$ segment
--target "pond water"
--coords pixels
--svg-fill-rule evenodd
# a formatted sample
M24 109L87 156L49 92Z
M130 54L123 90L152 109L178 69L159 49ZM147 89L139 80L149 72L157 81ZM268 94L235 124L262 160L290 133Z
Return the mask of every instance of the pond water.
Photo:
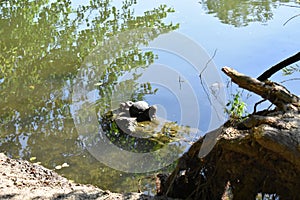
M11 3L7 1L0 3L0 45L2 50L0 56L0 124L0 151L12 157L21 158L38 162L77 182L94 184L102 188L120 192L141 190L150 192L153 188L152 174L171 170L177 158L188 149L192 142L207 132L219 126L226 119L223 108L232 93L236 93L236 89L221 72L222 66L230 66L247 75L257 77L269 67L298 52L300 45L300 17L291 18L300 13L300 1L236 1L232 0L184 1L143 0L109 1L59 1L22 1ZM173 130L177 135L173 138L167 137L168 141L162 144L158 136L153 142L143 138L135 138L122 135L111 125L107 125L104 116L108 111L117 109L120 103L129 100L143 100L158 107L157 115L165 121L161 126L168 137ZM260 98L244 91L243 96L250 113L254 104ZM278 72L271 79L278 82L299 77L299 72L287 77ZM286 86L296 94L300 94L299 80L285 82ZM67 162L68 167L58 168ZM265 103L261 107L270 105Z

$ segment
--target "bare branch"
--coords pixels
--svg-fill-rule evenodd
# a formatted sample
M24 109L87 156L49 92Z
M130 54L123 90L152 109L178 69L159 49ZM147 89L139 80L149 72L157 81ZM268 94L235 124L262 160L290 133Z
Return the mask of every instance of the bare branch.
M300 16L300 14L298 14L288 19L283 25L284 26L291 20L295 18Z
M230 77L233 82L240 86L240 87L253 92L259 95L263 98L268 100L275 105L281 110L285 110L290 108L294 108L296 106L298 109L300 106L300 98L295 95L290 93L285 87L276 83L270 81L264 82L263 82L240 73L235 70L228 67L223 67L222 70L226 75Z
M298 52L298 53L288 58L273 66L266 71L257 78L260 81L264 81L271 77L274 74L278 71L289 65L299 61L300 59L300 52Z

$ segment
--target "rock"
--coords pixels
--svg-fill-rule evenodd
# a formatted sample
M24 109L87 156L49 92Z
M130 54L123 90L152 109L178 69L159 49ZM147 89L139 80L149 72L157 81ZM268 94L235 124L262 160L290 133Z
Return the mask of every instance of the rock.
M125 101L127 102L120 103L120 111L122 112L129 111L129 109L134 103L131 101Z
M105 199L108 200L125 199L132 200L163 200L170 199L165 197L151 196L144 195L143 193L114 193L102 190L97 187L90 185L85 185L77 183L74 183L59 175L55 172L42 166L23 160L17 160L9 158L0 152L0 199L9 199L13 200L26 199L40 199L47 200L62 199L69 200L74 199L101 200Z
M123 116L130 117L129 110L129 109L133 104L133 102L132 101L128 101L126 102L120 103L120 107L117 111L121 117L121 115Z
M128 117L124 116L120 116L115 119L115 121L116 123L119 128L120 129L125 133L129 134L133 132L135 132L135 127L137 126L137 122L135 118Z

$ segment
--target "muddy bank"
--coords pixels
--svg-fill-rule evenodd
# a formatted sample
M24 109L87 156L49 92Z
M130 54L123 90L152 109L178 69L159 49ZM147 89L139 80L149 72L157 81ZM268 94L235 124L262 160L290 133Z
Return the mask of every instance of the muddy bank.
M74 183L59 175L55 172L37 164L33 164L27 161L21 160L17 160L9 158L2 153L0 153L0 199L49 199L53 200L60 199L90 199L113 200L117 199L136 200L146 200L163 199L156 197L152 197L139 193L127 193L125 194L113 193L109 191L105 191L91 185L86 185Z

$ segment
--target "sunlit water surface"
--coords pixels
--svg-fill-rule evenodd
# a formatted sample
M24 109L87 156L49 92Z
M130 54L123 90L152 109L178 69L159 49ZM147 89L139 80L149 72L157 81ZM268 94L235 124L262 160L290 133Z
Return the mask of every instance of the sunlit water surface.
M180 135L185 142L178 144L177 157L187 150L191 143L211 129L211 121L215 111L210 98L221 98L215 102L224 105L231 94L236 92L236 87L231 85L221 71L221 67L230 66L247 75L256 77L269 67L299 51L300 18L295 18L286 23L290 18L300 13L300 4L295 2L267 1L262 2L252 1L158 1L137 0L136 4L130 1L125 5L120 2L111 2L89 8L81 7L78 13L74 12L67 17L68 10L59 3L34 5L29 3L20 3L14 7L6 3L1 3L0 15L1 53L0 61L1 72L0 76L1 108L0 150L12 157L21 158L38 162L77 182L93 184L114 191L153 191L152 174L170 171L174 165L153 172L141 173L127 173L102 163L89 149L90 142L85 142L99 137L99 131L90 131L91 135L82 134L74 122L74 96L74 88L80 85L90 93L83 97L91 98L96 105L99 116L112 109L116 109L120 102L127 100L146 100L149 104L158 106L158 116L184 127L191 127L193 133ZM166 50L146 48L144 43L150 43L156 38L174 31L191 40L206 52L206 56L201 66L195 66L186 58ZM110 46L104 48L102 41L126 31L131 31L138 28L148 30L160 30L149 38L140 40L139 35L133 35ZM208 64L216 67L216 80L223 80L217 84L218 93L214 93L199 77L201 70ZM252 111L253 104L260 98L243 91L244 100L248 105L248 112ZM299 80L284 83L293 93L300 94ZM280 81L298 77L300 73L287 77L278 72L271 80ZM76 8L81 5L88 5L88 1L73 1L68 9ZM224 113L218 113L220 117L214 126L220 125L223 121ZM54 169L66 162L70 167ZM97 54L91 53L100 46L101 51ZM148 81L152 87L141 87ZM119 83L123 88L117 90ZM167 4L166 8L158 7ZM209 62L209 56L214 59Z

